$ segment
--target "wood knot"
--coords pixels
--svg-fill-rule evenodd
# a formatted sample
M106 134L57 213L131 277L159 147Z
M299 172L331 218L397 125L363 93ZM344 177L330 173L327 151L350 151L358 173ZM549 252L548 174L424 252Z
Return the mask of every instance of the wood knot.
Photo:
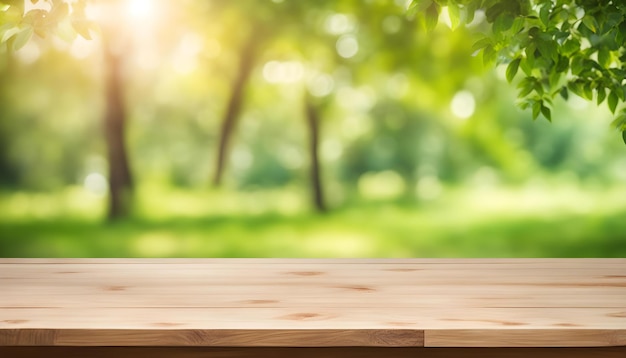
M362 286L335 286L335 288L345 289L350 290L362 292L375 292L376 290L376 289L368 287Z
M12 320L3 320L2 322L9 324L21 324L29 322L29 320L14 319Z
M152 324L153 326L162 327L172 327L184 325L180 323L162 322L157 322Z
M289 320L315 320L324 319L325 316L320 314L314 313L296 313L287 315L279 317L282 319Z
M325 272L315 271L296 271L292 272L288 272L288 274L292 275L303 276L317 276L325 274L323 273Z
M393 321L391 322L386 322L386 324L394 326L409 326L413 325L413 323L407 322L403 322Z
M626 318L626 311L621 312L611 313L607 314L607 316L611 317L622 318Z
M129 287L125 286L106 286L102 288L104 289L102 290L109 291L124 291Z
M577 327L582 326L578 324L568 323L557 323L552 325L555 325L553 326L566 327Z
M266 304L279 303L279 301L277 300L271 300L255 299L251 299L253 300L249 300L243 301L243 303L248 304Z

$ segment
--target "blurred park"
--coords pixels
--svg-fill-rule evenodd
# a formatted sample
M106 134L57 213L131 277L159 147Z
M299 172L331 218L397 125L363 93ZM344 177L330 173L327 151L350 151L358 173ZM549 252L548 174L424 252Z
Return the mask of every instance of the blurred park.
M574 95L554 103L551 123L516 106L515 84L506 83L505 66L484 65L471 46L488 28L483 16L453 30L445 10L433 32L427 32L408 13L406 0L239 0L137 0L91 1L84 11L99 27L85 29L88 39L62 23L56 36L32 37L18 51L5 44L0 48L0 257L626 257L626 147L611 125L610 110Z

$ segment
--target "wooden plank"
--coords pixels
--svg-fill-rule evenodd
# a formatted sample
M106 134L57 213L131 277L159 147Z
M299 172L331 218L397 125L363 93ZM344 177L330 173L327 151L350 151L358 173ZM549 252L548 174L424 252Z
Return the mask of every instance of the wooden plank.
M391 348L369 347L334 347L312 348L239 348L225 347L221 348L159 347L0 347L0 356L14 358L34 358L49 357L82 358L88 357L93 358L274 358L278 357L319 358L348 358L352 357L367 358L459 358L529 358L622 358L626 356L626 347L568 348Z
M587 347L616 346L626 346L626 330L596 330L574 329L552 330L530 330L526 329L506 330L462 330L450 329L448 330L428 330L425 334L425 347L432 347L508 347Z
M267 329L257 330L238 330L226 329L222 330L156 329L147 330L123 329L16 329L12 330L0 330L0 346L163 346L211 346L215 347L224 346L228 347L267 346L296 347L345 346L420 347L424 346L423 331L415 330L356 329L352 330L339 330L335 329L317 330L300 329L296 330Z
M253 265L278 267L283 266L291 267L296 266L314 265L318 267L331 265L346 266L353 266L365 268L372 266L420 265L424 266L445 268L446 266L453 267L480 265L486 268L491 267L501 269L506 267L511 268L537 267L550 268L597 268L624 267L626 259L622 258L593 258L571 259L466 259L423 259L407 258L389 259L367 258L345 259L328 259L318 258L314 259L300 258L230 258L226 259L220 258L154 259L147 258L137 259L128 258L52 259L45 258L15 259L0 258L0 265L64 265L68 264L91 265L147 265L206 266L217 267L226 265Z
M258 330L271 328L276 329L387 329L470 329L474 330L493 329L581 329L626 330L626 310L606 308L474 308L470 309L452 308L415 308L411 309L392 307L377 309L356 307L350 310L334 308L305 309L283 308L177 308L173 309L147 308L26 308L0 309L0 329L140 329L147 330L168 328L187 329L241 329Z
M124 292L98 290L90 287L68 288L65 294L57 293L42 295L14 290L4 292L0 297L0 308L31 308L35 307L48 308L175 308L179 307L196 308L295 308L299 309L314 308L367 308L378 309L388 307L391 301L396 308L436 308L445 307L468 308L618 308L626 310L626 305L623 295L569 295L565 293L550 295L532 295L528 293L491 294L439 295L427 294L390 296L383 292L371 292L364 294L357 292L345 292L340 295L300 294L286 295L278 293L268 292L261 295L257 292L239 296L214 294L209 295L189 294L165 289L157 293L134 292L128 290Z
M122 341L130 345L289 345L414 345L425 334L425 344L446 345L460 344L490 346L509 345L623 345L626 328L626 259L397 259L150 259L146 260L104 259L38 259L32 260L4 259L0 264L0 345L14 342L52 344L107 345Z

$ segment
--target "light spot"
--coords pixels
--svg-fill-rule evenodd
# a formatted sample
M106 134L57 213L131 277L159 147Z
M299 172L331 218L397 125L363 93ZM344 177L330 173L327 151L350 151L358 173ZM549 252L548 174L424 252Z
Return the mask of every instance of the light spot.
M198 56L201 52L203 48L203 42L202 37L195 33L186 33L181 39L178 48L174 54L172 60L172 64L174 71L180 74L189 74L198 67Z
M343 152L343 147L340 141L336 139L327 139L322 142L321 149L321 153L324 160L329 161L333 161L338 160L341 156Z
M16 55L23 64L29 65L37 61L40 57L41 53L39 45L34 41L28 41L24 47L19 50L15 52Z
M312 95L316 97L323 97L329 95L333 91L334 87L334 80L330 75L326 74L315 74L307 83L307 88L309 92Z
M233 151L231 158L231 162L233 166L236 170L245 170L251 167L253 163L253 157L251 151L245 147L241 146L236 146Z
M336 47L337 53L342 57L348 59L354 57L358 53L359 49L359 44L355 36L351 35L343 35L337 40Z
M268 61L263 68L263 77L268 83L277 84L285 84L298 82L302 79L304 72L302 64L297 61L288 61L284 62L276 61Z
M400 30L402 25L402 21L401 20L398 16L391 15L386 17L385 17L382 22L382 28L385 33L392 34L398 33Z
M95 52L96 48L95 47L95 42L91 40L87 40L80 36L77 36L73 41L70 50L71 55L77 59L84 59L88 57Z
M436 176L426 176L418 180L415 190L417 197L421 199L428 200L436 199L440 195L442 191L442 186L439 180Z
M154 0L127 0L126 10L128 15L131 19L142 20L148 19L154 16L155 11Z
M467 90L463 90L456 93L451 102L450 107L452 114L461 119L466 119L470 117L474 114L476 106L475 100L473 94Z
M366 199L383 200L396 198L404 192L405 188L405 183L402 177L397 172L390 170L374 173L366 173L361 176L358 181L358 189L360 194Z
M108 182L105 176L96 172L94 172L87 175L84 180L84 188L88 191L99 196L102 196L106 194L108 190Z
M327 33L335 35L341 35L350 32L354 31L355 27L355 23L353 19L348 16L344 14L337 13L330 15L326 18L325 25L325 29Z

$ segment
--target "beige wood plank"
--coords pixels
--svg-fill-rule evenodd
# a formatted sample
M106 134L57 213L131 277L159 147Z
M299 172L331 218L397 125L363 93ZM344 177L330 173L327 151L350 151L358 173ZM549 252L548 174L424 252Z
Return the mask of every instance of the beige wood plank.
M116 340L129 339L130 345L158 340L170 345L214 345L218 342L263 345L281 345L295 341L317 345L349 345L354 343L390 345L408 337L415 340L415 333L426 331L426 344L430 333L433 344L450 344L455 341L481 345L549 345L554 342L575 346L582 343L600 346L621 344L626 330L626 259L355 259L140 259L78 259L38 259L32 260L0 259L0 343L18 340L30 344L52 340L57 344L113 344ZM291 334L293 339L279 340Z
M256 258L200 259L147 259L0 259L0 271L4 265L90 265L168 265L185 267L196 266L223 267L243 264L247 266L254 265L260 267L278 267L283 266L287 267L312 265L318 267L322 265L328 267L332 265L342 267L347 265L354 269L368 269L372 266L380 265L384 267L401 266L407 265L443 268L449 267L453 268L466 267L470 265L475 265L500 269L513 268L526 268L530 267L543 268L623 268L626 263L626 259L617 258L611 259L296 259L284 258L276 259L272 258L260 259Z
M123 296L140 294L145 296L165 294L175 292L205 297L209 299L216 296L236 297L242 300L256 299L270 295L278 295L290 297L311 297L349 295L357 299L362 296L373 295L393 301L398 296L471 296L509 295L514 297L526 295L540 296L567 295L575 295L587 297L610 296L626 297L626 287L600 286L590 286L526 285L522 284L512 285L493 285L487 284L465 285L397 285L387 286L352 283L343 281L317 285L310 284L296 285L275 283L248 285L235 285L172 284L168 285L151 284L139 285L134 280L126 281L111 280L96 282L79 281L67 286L59 286L47 283L6 285L2 286L2 291L10 295L17 294L22 296L35 295L68 295L75 294L98 295L102 294Z
M429 330L425 332L425 347L550 347L590 347L613 346L626 346L626 330L587 330L583 329L545 330L529 330L525 329L507 330Z
M226 295L191 295L164 289L157 294L149 294L138 292L128 292L119 294L115 291L93 293L88 287L70 289L66 292L42 295L16 291L7 291L0 295L0 308L31 308L35 307L54 308L122 308L126 307L167 308L184 307L197 308L212 307L255 308L259 307L308 308L326 307L333 308L385 308L391 304L395 307L423 307L438 308L445 307L468 308L530 308L534 307L547 308L626 308L625 297L618 295L570 295L566 294L550 295L509 294L475 295L401 295L391 296L377 292L365 294L348 292L340 295L310 295L306 294L290 295L271 293L260 295L251 291L249 294L240 296Z
M29 328L60 329L151 329L173 327L183 329L297 329L389 329L398 328L426 330L431 329L596 329L626 330L626 311L622 309L602 308L474 308L470 309L450 308L406 308L388 307L383 309L355 308L349 310L336 308L299 309L289 308L177 308L169 309L147 308L46 308L0 309L0 329L22 329Z
M563 268L537 267L513 268L505 266L498 268L482 265L473 265L469 267L462 265L453 266L447 265L439 267L416 265L315 265L311 264L298 266L290 265L253 265L248 268L244 265L160 265L156 264L144 265L134 264L114 265L96 264L92 265L80 264L54 265L50 264L28 265L9 264L0 266L0 279L55 278L65 279L73 277L88 276L108 277L122 274L126 275L156 277L186 277L219 278L240 277L261 278L271 276L299 279L320 279L344 277L349 278L368 278L385 277L402 279L436 277L479 277L486 274L488 280L491 276L526 277L533 279L544 277L562 277L566 278L587 277L602 279L626 279L626 267L569 267Z

